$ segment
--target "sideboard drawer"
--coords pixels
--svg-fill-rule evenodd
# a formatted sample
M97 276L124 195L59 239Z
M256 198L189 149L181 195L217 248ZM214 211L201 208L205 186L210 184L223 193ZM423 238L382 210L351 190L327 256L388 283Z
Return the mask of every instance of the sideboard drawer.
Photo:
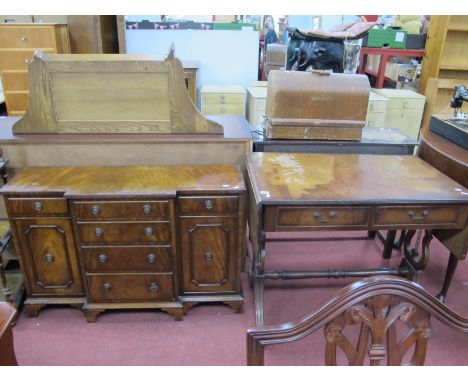
M389 207L381 207L376 209L375 218L375 226L384 225L407 226L416 225L420 227L454 227L458 224L460 208L455 206L428 207L424 206L407 206L399 208Z
M88 288L89 300L95 302L142 301L149 301L174 300L174 290L172 273L163 274L151 273L136 274L126 273L124 274L93 274L86 277Z
M3 48L38 48L36 49L45 48L53 48L56 46L55 39L55 31L53 27L47 26L40 27L18 26L9 26L8 28L4 28L0 36L0 46Z
M150 243L169 243L171 236L170 223L148 222L103 222L83 223L77 222L80 239L82 243L107 243L111 242L120 243Z
M173 248L169 245L163 246L126 246L112 247L108 246L104 247L81 247L81 255L85 270L89 272L107 272L140 271L170 271L172 267Z
M367 227L369 220L369 213L370 209L365 207L358 208L348 207L278 207L276 211L276 219L271 220L275 225L274 229L288 229L288 227L303 227L307 228L334 227ZM268 214L274 213L274 209L267 212Z
M129 220L169 220L170 216L169 211L169 201L79 201L73 203L74 215L80 220L122 219Z
M205 196L201 197L179 197L179 206L180 214L187 214L191 215L198 214L225 213L236 213L238 210L238 205L239 201L237 196L228 196L224 197L216 196Z
M61 198L17 198L9 197L7 203L7 210L10 215L15 216L28 216L33 217L37 216L58 215L68 214L68 205L66 200Z

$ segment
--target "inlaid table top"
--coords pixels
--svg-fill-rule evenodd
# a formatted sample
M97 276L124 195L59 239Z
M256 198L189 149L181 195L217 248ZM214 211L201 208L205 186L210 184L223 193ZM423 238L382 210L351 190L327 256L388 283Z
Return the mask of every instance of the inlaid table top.
M340 204L367 203L371 204L408 203L435 203L468 204L468 190L417 157L412 156L345 154L266 153L256 152L247 154L246 162L250 181L257 204L294 203Z
M174 195L180 190L201 191L213 190L226 191L241 190L245 189L242 175L237 166L231 165L191 165L181 166L176 165L172 166L119 166L59 167L32 167L24 169L0 190L4 194L44 192L61 194L65 193L68 197L75 195L117 195L121 196L130 195Z

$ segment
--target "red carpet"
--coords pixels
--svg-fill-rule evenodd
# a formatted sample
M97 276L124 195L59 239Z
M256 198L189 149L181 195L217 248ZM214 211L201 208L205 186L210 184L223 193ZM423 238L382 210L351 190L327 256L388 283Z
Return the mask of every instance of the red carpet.
M109 311L99 316L96 324L87 324L81 312L70 307L44 309L37 318L28 318L23 313L14 329L16 355L20 365L246 365L245 334L247 328L254 325L253 294L243 274L245 305L244 314L235 314L225 305L199 305L190 310L181 322L174 321L168 314L158 311ZM382 245L378 240L340 241L336 240L324 242L276 243L268 246L268 268L282 269L287 263L289 269L306 267L310 268L379 267L389 263L398 265L402 256L399 251L394 251L391 260L381 260ZM272 324L296 319L307 313L353 279L348 278L337 280L318 279L312 280L280 281L267 280L265 297L265 324ZM468 365L468 335L457 333L433 320L433 330L426 365ZM266 354L266 363L270 365L323 365L324 342L322 330L297 343L272 347ZM437 294L441 287L449 253L435 238L431 244L431 261L422 279L422 284L431 294ZM447 305L462 315L468 316L468 262L460 262L448 295ZM348 236L364 236L363 232L353 233Z

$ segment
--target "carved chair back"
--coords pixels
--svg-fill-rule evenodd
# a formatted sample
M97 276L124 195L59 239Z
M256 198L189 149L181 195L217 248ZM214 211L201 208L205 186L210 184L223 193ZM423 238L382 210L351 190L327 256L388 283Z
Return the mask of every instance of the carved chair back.
M288 343L301 339L321 328L324 328L325 342L325 365L337 365L339 350L344 354L349 365L363 365L367 363L373 366L382 365L424 365L428 342L431 336L431 316L453 329L464 333L468 332L468 319L460 316L429 294L420 286L405 279L393 276L377 276L364 279L344 288L313 312L296 321L277 325L249 328L247 332L247 365L260 366L264 364L264 348L268 345ZM355 345L343 330L349 326L359 326L359 334ZM405 333L399 333L403 327Z

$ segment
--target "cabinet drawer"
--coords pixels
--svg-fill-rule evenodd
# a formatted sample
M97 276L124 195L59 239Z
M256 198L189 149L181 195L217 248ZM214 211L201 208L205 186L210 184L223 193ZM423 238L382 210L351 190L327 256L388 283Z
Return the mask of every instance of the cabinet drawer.
M238 93L201 93L201 103L204 104L243 104L246 95Z
M169 223L151 222L130 222L103 222L83 223L79 222L77 223L80 238L82 243L106 243L110 242L123 243L146 243L150 242L157 243L169 243L171 236Z
M112 247L108 246L102 247L81 247L81 257L86 271L91 272L98 272L151 271L168 271L172 270L172 248L169 244L165 246L130 246Z
M136 220L169 220L169 201L87 201L81 202L74 202L73 205L74 216L80 220L122 219L129 220L135 219Z
M0 70L4 71L7 70L23 70L28 71L28 65L33 59L34 49L25 51L0 51Z
M426 227L441 227L439 228L447 227L447 228L456 226L458 222L460 208L455 206L430 207L420 206L406 206L404 207L381 207L376 209L375 218L375 226L383 225L390 226L408 226L415 225L421 228Z
M385 127L385 125L386 113L380 112L382 113L368 113L366 118L367 126L367 127L372 128L381 128Z
M244 104L228 104L224 105L218 104L202 104L202 108L201 113L208 115L244 115Z
M22 72L2 72L2 81L3 89L9 91L29 91L28 76L28 71Z
M421 124L422 116L422 110L414 110L392 109L388 109L386 116L386 127L394 128L398 128L405 134L414 139L418 139Z
M61 198L15 198L11 197L7 199L7 204L6 204L8 213L12 216L29 216L33 217L36 216L59 215L68 214L68 205L66 200Z
M172 273L162 274L153 273L135 274L88 274L86 278L88 287L89 300L95 302L106 301L110 302L123 301L139 301L143 300L150 301L173 300L174 296L174 291Z
M17 116L18 112L24 113L27 108L28 102L28 92L15 94L14 93L10 93L6 90L4 93L8 114L13 113L14 111Z
M55 48L55 32L54 28L49 26L35 27L14 26L12 27L5 27L0 29L0 46L3 48Z
M237 213L238 209L238 196L232 196L222 197L216 196L205 196L201 197L179 197L179 206L180 214L187 214L189 215L219 213Z
M275 212L274 209L267 209L267 216L265 220L274 225L272 229L284 229L300 227L308 228L333 227L346 227L363 228L368 226L370 209L365 207L360 208L346 207L278 207L276 211L276 220L274 216Z

